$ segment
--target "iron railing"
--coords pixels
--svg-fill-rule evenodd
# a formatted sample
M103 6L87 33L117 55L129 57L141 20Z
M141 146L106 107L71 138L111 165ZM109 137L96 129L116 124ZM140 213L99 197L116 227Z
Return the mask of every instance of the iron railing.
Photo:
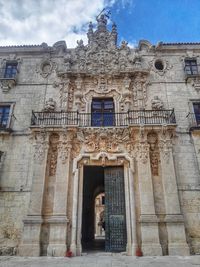
M200 129L200 113L188 113L187 118L188 118L189 126L190 129L199 127Z
M95 113L90 113L68 112L32 112L31 126L67 126L90 127L125 127L130 125L134 126L139 125L157 125L176 124L174 110L135 110L133 111L124 112L118 113Z
M129 123L130 125L145 124L151 124L157 125L164 124L175 124L176 122L174 110L141 110L139 111L129 111Z
M52 126L71 125L73 126L78 125L78 113L76 112L32 112L31 125L37 125L41 126L42 125Z

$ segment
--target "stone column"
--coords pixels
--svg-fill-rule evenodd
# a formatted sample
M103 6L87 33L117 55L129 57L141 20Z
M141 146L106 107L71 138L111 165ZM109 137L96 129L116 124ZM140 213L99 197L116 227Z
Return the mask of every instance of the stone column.
M127 163L125 164L124 165L124 177L125 199L126 217L126 221L127 239L127 248L126 246L127 255L131 255L132 253L131 249L132 237L131 221L130 206L130 200L129 189L130 191L129 184L129 175Z
M133 170L130 168L128 169L129 173L129 185L130 203L130 210L131 224L132 234L131 251L131 255L135 256L135 253L138 246L137 237L136 230L137 232L136 225L136 215L135 198L134 189L133 180L134 182Z
M83 168L84 168L83 164L80 164L79 167L79 178L78 195L78 206L77 221L78 219L77 226L77 243L76 254L80 256L82 252L81 235L83 234L81 233L82 227L82 214L83 196L83 174Z
M78 169L76 169L73 174L73 194L72 211L72 219L71 240L71 244L70 248L74 256L78 255L77 254L77 219L78 200L78 187L79 177L79 173Z
M162 139L159 145L160 149L161 161L161 172L163 183L164 197L165 199L166 215L165 219L167 227L168 237L168 245L169 255L189 255L189 248L186 239L183 215L181 214L177 186L175 171L172 150L172 144L170 138L168 139Z
M34 147L35 147L33 163L33 168L32 185L31 192L29 209L27 217L24 220L24 227L22 243L19 247L19 255L24 256L40 256L40 233L42 221L41 213L42 215L43 197L44 187L45 183L46 167L48 152L48 146L49 140L48 142L49 137L47 133L42 132L35 134L35 143Z
M141 214L140 218L141 230L142 245L142 249L143 255L162 255L162 251L161 246L159 241L158 222L157 215L156 217L155 211L153 191L151 172L149 153L149 145L146 140L139 142L138 147L137 154L138 176L139 185L140 203Z
M49 243L47 251L47 255L52 256L64 256L67 249L66 245L67 229L68 218L67 217L67 206L68 184L70 172L70 167L71 145L71 141L68 134L63 133L60 138L60 142L58 151L58 155L56 173L56 177L54 199L53 214L48 221L50 225Z

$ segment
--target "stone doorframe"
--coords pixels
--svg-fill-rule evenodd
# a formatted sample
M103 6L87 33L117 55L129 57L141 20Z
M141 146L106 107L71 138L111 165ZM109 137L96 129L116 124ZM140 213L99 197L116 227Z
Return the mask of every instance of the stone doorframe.
M133 185L133 180L134 168L133 159L124 154L116 154L112 155L104 152L101 152L96 155L90 154L82 154L75 158L73 162L73 179L72 218L71 244L70 248L74 256L75 255L80 256L82 252L81 236L82 230L82 213L83 191L83 170L84 166L123 166L124 170L125 199L126 217L127 239L127 244L126 251L127 255L135 255L135 251L137 247L136 228L135 198L134 194Z

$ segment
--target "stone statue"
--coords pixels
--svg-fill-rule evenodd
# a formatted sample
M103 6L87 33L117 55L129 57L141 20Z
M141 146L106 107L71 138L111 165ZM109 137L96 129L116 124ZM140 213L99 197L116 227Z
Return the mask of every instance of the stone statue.
M68 53L68 55L67 53L64 59L64 64L67 71L69 71L71 68L72 61L71 54Z
M151 105L153 110L159 110L163 109L163 105L164 106L163 102L158 96L154 96L154 97L151 101Z
M96 18L96 19L98 23L98 30L102 29L106 29L107 21L106 17L103 13L101 16Z
M124 41L122 41L121 44L120 48L122 49L126 49L128 46L128 42Z
M82 38L81 40L77 40L77 44L78 46L76 47L80 48L83 48L84 46Z
M51 112L55 111L56 102L52 99L54 98L50 98L45 102L45 106L43 110L45 112Z

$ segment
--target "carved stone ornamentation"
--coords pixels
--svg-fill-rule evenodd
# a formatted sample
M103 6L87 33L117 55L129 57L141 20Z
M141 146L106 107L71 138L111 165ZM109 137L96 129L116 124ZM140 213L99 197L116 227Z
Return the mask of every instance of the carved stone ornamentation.
M0 86L2 89L3 93L8 93L10 90L11 89L16 86L17 82L17 79L20 68L21 62L22 64L22 59L17 57L17 55L15 54L10 54L10 55L4 58L3 57L1 61L0 59ZM13 62L16 66L16 72L12 74L14 75L9 76L5 75L6 67L9 63L13 64Z
M157 58L155 58L155 59L149 62L149 67L150 65L151 71L152 71L159 75L160 76L162 76L169 70L173 67L169 62L169 61Z
M59 158L61 159L62 163L63 164L64 164L68 161L67 160L70 156L71 151L72 147L72 141L74 137L74 133L73 131L71 132L65 132L61 134L60 140L58 148L59 152Z
M57 161L58 153L58 147L59 135L57 134L53 134L50 136L50 140L49 157L49 174L50 176L54 176L56 172Z
M9 79L4 79L0 80L0 85L2 89L3 92L5 93L10 92L8 91L16 85L16 80L15 78L11 79L11 78Z
M169 160L172 147L172 143L171 140L166 140L162 139L164 140L160 140L159 145L159 149L160 147L161 154L166 162L167 163L169 163Z
M36 68L36 72L40 74L43 78L47 78L55 69L56 71L57 66L55 62L54 62L49 58L48 57L43 59L42 60L39 64L37 64Z
M48 136L46 132L40 132L35 135L35 142L34 146L35 148L34 157L34 161L37 163L42 164L43 160L44 160L46 151L48 148Z
M69 51L65 56L64 59L64 71L68 71L67 72L71 71L72 59L72 57Z
M55 111L56 103L53 99L54 98L50 98L45 102L45 106L43 110L41 111L47 112L51 112Z
M89 24L88 34L88 46L84 46L83 41L81 40L77 42L77 46L73 53L68 49L64 59L64 63L60 70L58 70L58 75L63 75L67 74L80 72L88 75L93 75L110 74L124 72L128 71L139 68L137 67L142 65L138 55L137 58L134 53L132 53L126 41L123 41L119 49L117 46L117 33L116 24L113 23L111 32L107 28L107 17L105 14L101 14L97 19L97 28L94 32L92 23Z
M135 77L133 81L133 95L134 107L138 109L144 109L146 105L147 97L147 84L148 86L147 74L145 73L139 72Z
M66 80L65 78L62 82L58 83L56 83L55 82L54 87L59 87L60 91L60 106L61 110L65 111L69 111L72 110L73 106L74 94L74 86L70 79L68 77Z
M163 101L157 96L153 96L155 97L151 100L151 104L152 110L162 110L164 108L164 104Z
M139 142L141 143L137 144L136 149L137 160L143 162L141 163L146 164L148 160L149 156L149 144L146 142Z
M79 131L77 134L77 138L83 145L84 152L88 153L101 152L117 153L122 152L122 146L127 138L129 138L126 131L122 129L115 129L114 131L110 129L98 128L100 129L88 129L83 131Z
M131 95L132 95L130 86L131 84L131 80L128 75L126 75L123 80L123 94L122 92L123 99L121 101L121 110L124 111L128 111L130 109L131 105Z
M76 90L75 91L74 96L75 104L77 108L77 110L81 110L80 109L82 105L82 96L83 98L82 90L83 80L79 75L78 77L75 81Z
M149 144L150 161L151 165L152 176L153 175L157 176L158 174L159 159L158 142L158 138L156 133L152 132L151 132L147 135L147 139Z

